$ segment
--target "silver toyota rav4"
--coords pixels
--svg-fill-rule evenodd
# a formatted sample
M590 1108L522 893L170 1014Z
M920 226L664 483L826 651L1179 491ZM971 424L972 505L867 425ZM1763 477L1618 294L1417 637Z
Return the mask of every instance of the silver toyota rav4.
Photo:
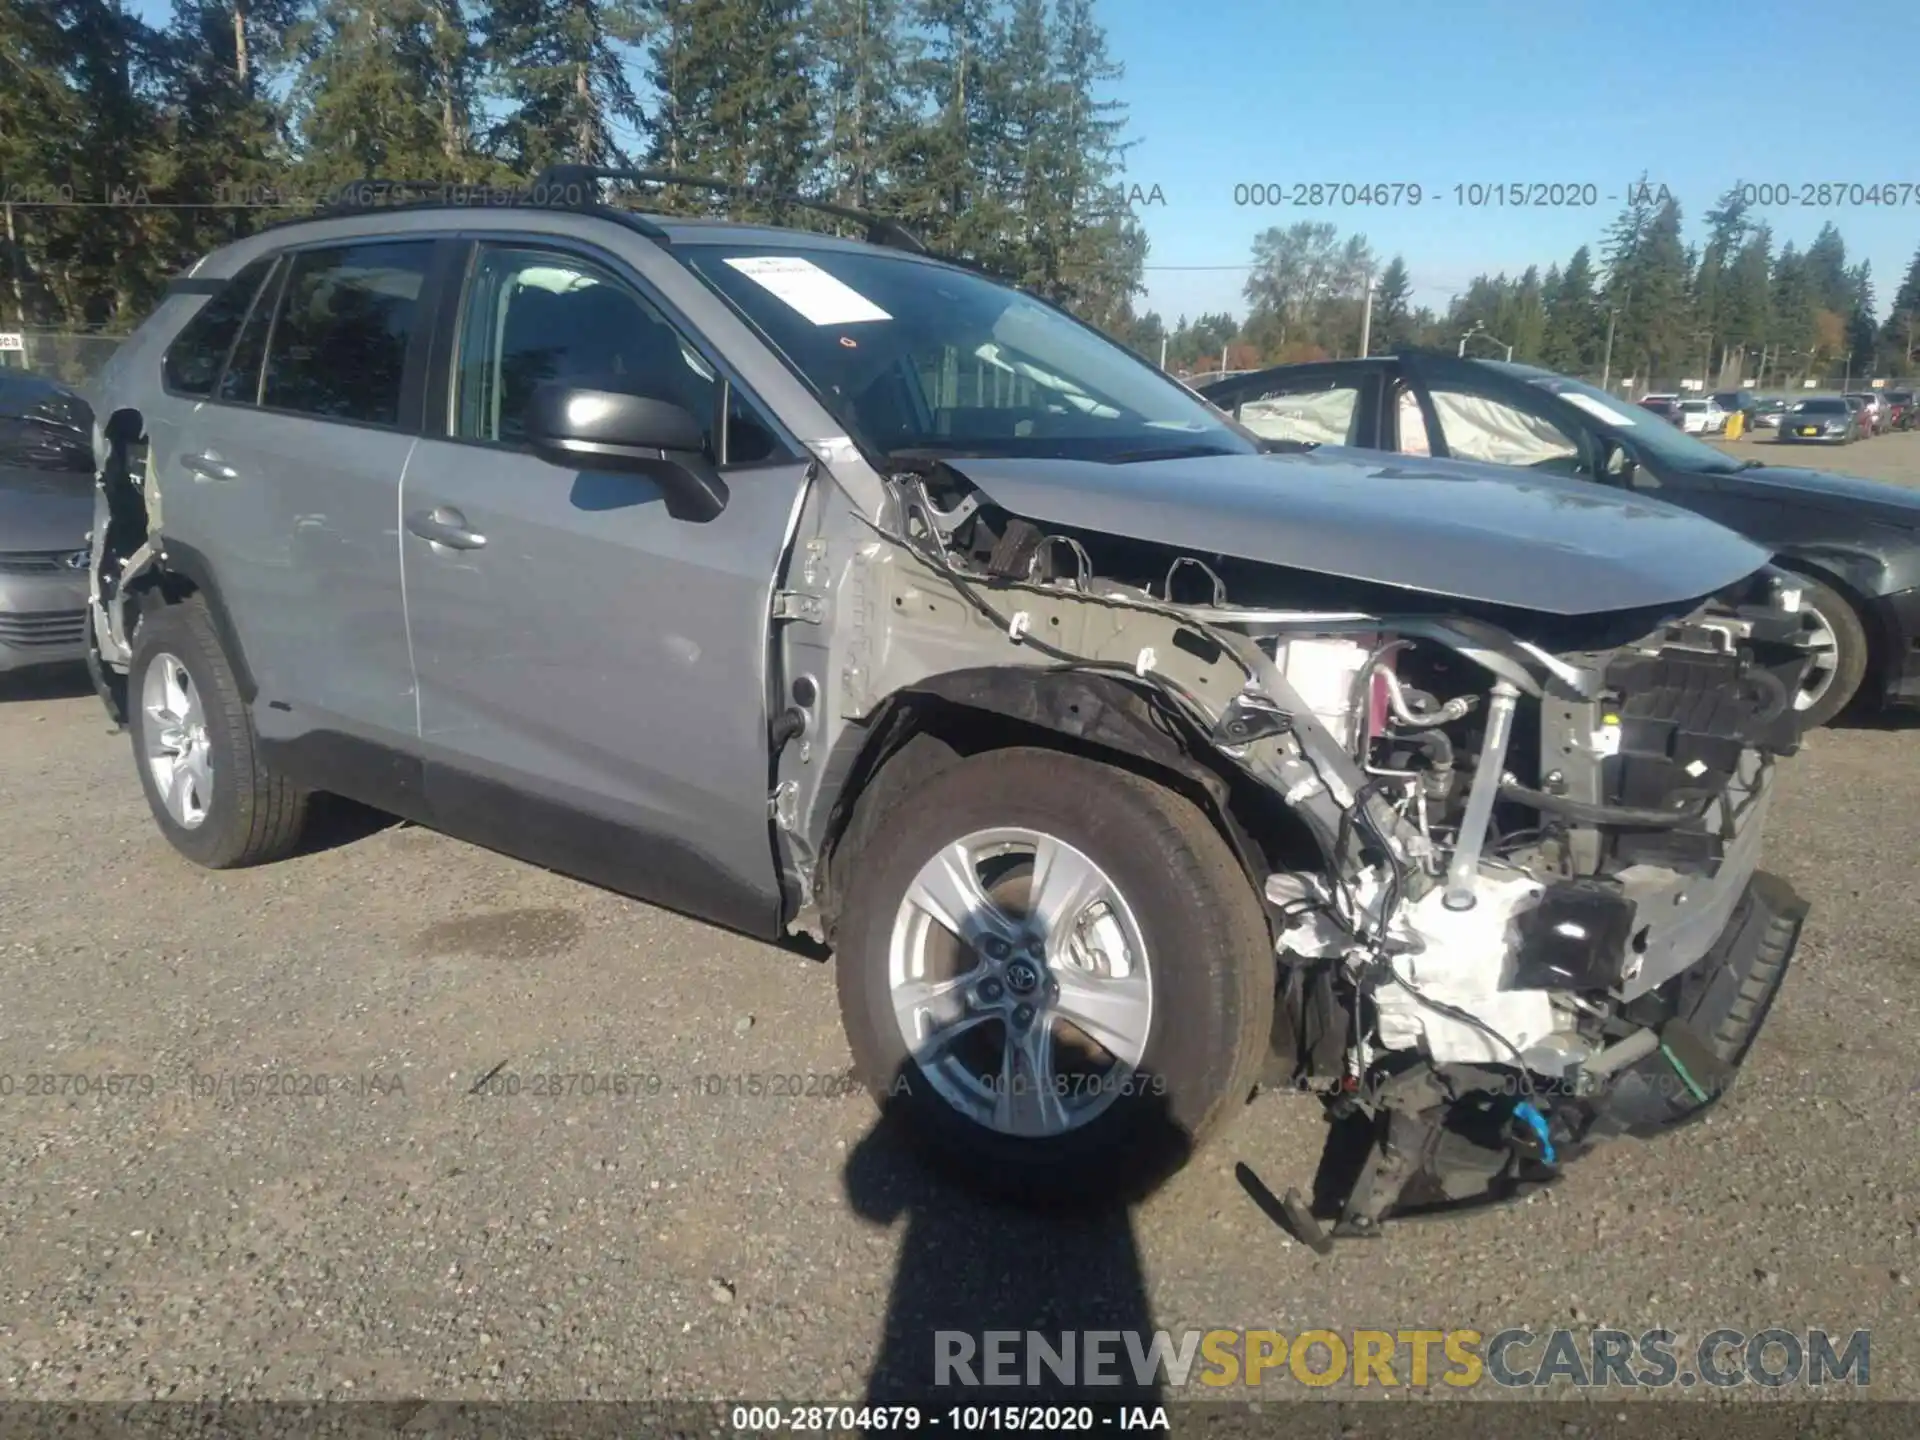
M1699 1114L1731 1080L1782 981L1805 906L1756 867L1776 759L1797 748L1798 595L1753 544L1693 514L1548 474L1262 441L1064 311L872 222L865 238L637 213L599 190L632 174L563 170L524 192L367 205L265 230L202 259L116 357L100 382L91 623L101 695L125 724L156 824L187 858L218 868L286 856L313 792L334 792L569 874L759 936L831 947L855 1071L907 1133L955 1175L1031 1200L1123 1198L1165 1176L1265 1084L1319 1091L1349 1162L1311 1203L1292 1192L1287 1215L1317 1245L1409 1212L1505 1197L1546 1182L1603 1136L1653 1131Z

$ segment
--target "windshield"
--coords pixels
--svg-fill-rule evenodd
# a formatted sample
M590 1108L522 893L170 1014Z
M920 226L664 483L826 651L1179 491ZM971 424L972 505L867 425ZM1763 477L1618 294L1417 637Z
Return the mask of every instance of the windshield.
M877 455L913 451L1125 460L1198 453L1257 454L1258 444L1205 402L1120 346L1041 302L983 276L888 253L818 248L687 245L678 249L689 266L723 296L784 356L853 439Z
M1655 459L1678 470L1717 473L1734 473L1742 468L1741 463L1662 420L1658 425L1647 423L1644 417L1635 417L1621 401L1597 387L1560 375L1516 367L1508 371L1580 408L1607 425L1613 435L1631 440Z
M1816 400L1801 401L1793 407L1794 413L1807 414L1830 414L1845 413L1849 408L1843 400Z

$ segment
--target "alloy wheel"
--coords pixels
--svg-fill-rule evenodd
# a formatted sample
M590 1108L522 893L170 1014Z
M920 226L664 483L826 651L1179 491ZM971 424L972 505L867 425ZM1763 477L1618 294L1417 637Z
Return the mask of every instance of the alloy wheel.
M1804 603L1800 611L1803 647L1809 652L1811 663L1794 698L1795 710L1804 712L1817 706L1831 688L1839 668L1839 641L1833 625L1819 610Z
M171 819L184 829L195 829L205 821L213 795L213 772L208 734L200 694L185 666L175 655L160 651L148 665L142 685L143 731L146 764Z
M1028 1137L1054 1136L1084 1125L1130 1091L1152 1027L1153 995L1146 946L1133 912L1114 882L1096 862L1072 845L1032 829L1009 827L974 832L948 844L922 866L898 908L890 940L888 978L896 1021L921 1071L943 1100L980 1124L1000 1133Z

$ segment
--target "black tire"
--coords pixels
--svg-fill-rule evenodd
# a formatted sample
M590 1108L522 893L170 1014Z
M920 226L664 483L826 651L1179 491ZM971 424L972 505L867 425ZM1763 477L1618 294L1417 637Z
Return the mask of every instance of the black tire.
M128 678L129 717L138 774L157 825L177 851L204 867L222 869L259 864L283 857L297 845L304 826L309 796L263 765L253 729L233 671L203 599L195 595L147 614L134 635ZM203 820L190 827L175 821L147 763L149 718L142 698L149 668L163 654L177 658L198 695L203 716L212 777Z
M1836 666L1831 683L1818 702L1804 712L1806 725L1810 728L1827 725L1853 702L1865 679L1870 661L1870 646L1863 622L1851 603L1837 591L1815 579L1801 574L1802 607L1818 614L1832 630L1836 640Z
M1173 1173L1245 1104L1261 1072L1274 1003L1275 961L1262 902L1226 843L1194 803L1143 778L1087 759L1041 749L1007 749L979 755L945 769L889 807L849 865L852 878L836 941L839 998L856 1073L881 1105L883 1115L941 1171L995 1197L1033 1204L1110 1204L1140 1197ZM888 972L889 943L902 900L923 865L951 841L1001 825L1027 827L1073 845L1105 871L1132 911L1147 951L1153 1013L1134 1081L1117 1087L1108 1108L1077 1127L1040 1138L1011 1135L979 1122L942 1098L909 1052L893 1008Z

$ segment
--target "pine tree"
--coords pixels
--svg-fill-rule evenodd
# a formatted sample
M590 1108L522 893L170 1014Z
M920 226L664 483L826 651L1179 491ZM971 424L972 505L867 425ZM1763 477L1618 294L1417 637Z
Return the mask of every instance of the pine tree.
M1850 311L1853 299L1847 264L1846 247L1836 225L1829 220L1803 255L1803 263L1815 305L1821 309L1843 315Z
M1886 368L1904 375L1912 372L1916 356L1920 356L1920 248L1916 250L1900 286L1896 292L1891 311L1880 332L1880 346Z
M1051 128L1054 137L1041 150L1057 163L1057 193L1067 200L1051 247L1057 254L1057 273L1049 278L1048 291L1095 325L1127 309L1140 288L1147 247L1145 232L1129 212L1112 206L1108 198L1124 167L1126 110L1121 102L1103 97L1103 90L1124 78L1123 67L1111 58L1104 31L1094 18L1093 0L1057 0L1049 52L1052 70L1051 96L1058 107Z
M59 187L70 184L74 159L72 138L80 133L85 118L83 97L66 83L61 70L67 42L52 6L0 5L0 11L0 107L0 174L6 182L0 219L0 275L5 284L3 304L10 321L20 324L51 324L58 318L62 302L53 295L43 268L48 247L58 235L64 239L71 221L48 204L66 193Z
M629 158L614 134L619 121L638 128L644 118L618 47L639 42L647 26L638 0L493 0L477 24L481 52L494 94L511 107L486 137L490 150L526 177L553 163L620 164Z
M473 179L467 52L457 13L439 0L321 0L313 20L296 33L306 62L296 89L298 126L305 172L316 189L368 177L427 180Z
M1784 373L1803 375L1811 368L1817 336L1816 316L1819 310L1804 259L1792 242L1787 242L1776 258L1770 288L1770 338Z
M977 162L987 130L983 119L986 69L994 10L992 0L915 0L910 20L926 37L907 69L908 96L916 119L903 136L894 189L896 207L935 247L971 254L997 251L1005 223L981 181Z
M1403 258L1395 254L1382 272L1376 285L1369 351L1376 354L1394 354L1413 344L1412 288L1408 270Z
M918 43L906 30L898 0L817 0L813 6L811 48L818 75L823 191L838 203L859 208L874 208L891 186L911 119L905 77Z
M816 161L819 99L814 88L805 13L800 0L670 0L650 49L652 87L661 97L648 149L654 165L786 193L803 190ZM721 201L701 193L672 190L647 202L678 210L722 207L735 216L787 219L768 204Z
M141 199L165 190L174 178L161 99L168 52L162 35L113 0L69 0L59 5L7 6L0 14L0 167L4 167L9 202L0 206L8 306L36 323L79 328L125 325L145 312L156 298L175 250L166 215Z
M1771 322L1770 276L1772 236L1766 225L1752 226L1722 278L1716 302L1717 327L1741 376L1754 373L1749 357L1764 350L1769 341Z
M1723 370L1733 343L1729 334L1731 269L1751 229L1743 185L1737 183L1722 195L1715 208L1707 212L1708 235L1693 271L1694 326L1705 332L1721 362L1715 369L1716 376Z
M1594 275L1590 248L1581 245L1569 260L1547 302L1547 324L1542 343L1542 363L1549 368L1576 375L1596 372L1602 367L1604 340L1604 317L1594 289Z
M1607 304L1616 310L1615 367L1652 377L1658 372L1683 369L1693 357L1687 353L1693 338L1687 305L1689 281L1679 208L1673 198L1658 199L1643 177L1629 192L1629 200L1607 235Z
M1874 320L1875 301L1870 262L1863 261L1848 271L1847 278L1850 306L1846 321L1846 356L1848 365L1855 374L1871 374L1875 363L1878 328Z

